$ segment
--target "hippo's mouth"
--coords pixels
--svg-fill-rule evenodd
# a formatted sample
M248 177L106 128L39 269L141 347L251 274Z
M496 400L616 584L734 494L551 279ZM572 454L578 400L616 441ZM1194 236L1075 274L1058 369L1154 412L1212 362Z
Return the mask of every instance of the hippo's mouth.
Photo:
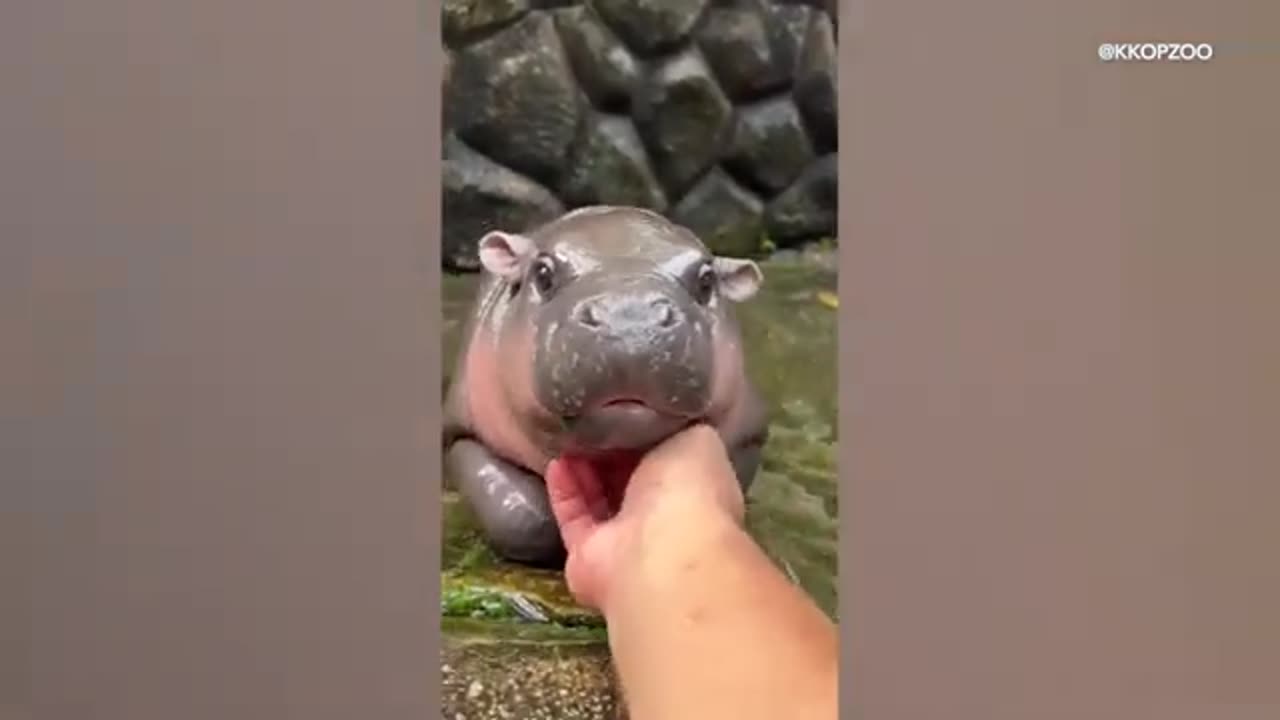
M582 412L562 419L565 435L565 450L588 455L609 453L617 451L642 451L651 448L675 433L696 422L698 418L661 409L641 399L632 397L614 397L593 404Z

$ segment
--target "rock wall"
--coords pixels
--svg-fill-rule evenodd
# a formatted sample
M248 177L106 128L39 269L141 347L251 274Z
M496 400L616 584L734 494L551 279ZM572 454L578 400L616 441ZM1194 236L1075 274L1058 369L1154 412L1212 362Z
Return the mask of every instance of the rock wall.
M624 204L652 208L696 230L717 252L745 255L834 236L837 204L836 0L444 0L442 21L447 56L443 91L444 149L443 259L446 270L475 270L474 241L488 229L522 230L549 220L567 210L586 204Z

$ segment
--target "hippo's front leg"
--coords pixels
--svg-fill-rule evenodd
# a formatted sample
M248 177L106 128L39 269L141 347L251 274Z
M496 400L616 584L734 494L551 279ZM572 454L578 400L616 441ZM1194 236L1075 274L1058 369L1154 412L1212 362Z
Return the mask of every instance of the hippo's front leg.
M557 567L563 564L566 552L552 511L544 481L534 474L505 461L495 455L483 445L471 439L458 439L446 450L446 462L455 484L475 514L483 532L495 550L506 559L526 564Z

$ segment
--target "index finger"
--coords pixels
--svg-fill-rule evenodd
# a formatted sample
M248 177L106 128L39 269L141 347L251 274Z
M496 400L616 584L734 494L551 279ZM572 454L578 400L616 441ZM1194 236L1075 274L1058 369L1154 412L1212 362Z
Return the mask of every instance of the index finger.
M545 478L552 512L558 524L563 541L567 549L571 551L594 531L599 523L594 516L576 474L581 471L581 467L563 458L557 458L551 462L546 471Z

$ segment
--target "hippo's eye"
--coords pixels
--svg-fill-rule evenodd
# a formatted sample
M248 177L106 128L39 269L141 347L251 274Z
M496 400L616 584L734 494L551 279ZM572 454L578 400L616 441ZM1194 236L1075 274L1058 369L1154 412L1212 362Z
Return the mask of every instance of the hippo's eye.
M717 278L710 264L707 264L702 266L697 276L695 284L695 293L697 300L701 303L706 304L712 299L717 283Z
M554 264L550 257L543 256L538 259L532 267L531 280L538 293L544 297L549 296L554 290L556 276Z

